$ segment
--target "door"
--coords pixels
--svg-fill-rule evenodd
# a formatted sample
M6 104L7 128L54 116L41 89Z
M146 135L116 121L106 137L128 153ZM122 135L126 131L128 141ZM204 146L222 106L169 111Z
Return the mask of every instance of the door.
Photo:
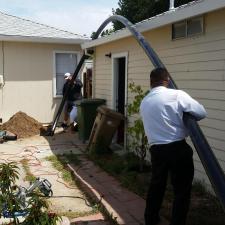
M115 110L126 116L126 108L125 110L126 103L126 99L127 93L126 95L127 87L126 88L127 81L126 83L127 77L127 54L120 54L118 55L113 55L113 105ZM126 122L122 121L118 129L118 131L115 138L116 143L117 143L123 146L125 143L125 123Z

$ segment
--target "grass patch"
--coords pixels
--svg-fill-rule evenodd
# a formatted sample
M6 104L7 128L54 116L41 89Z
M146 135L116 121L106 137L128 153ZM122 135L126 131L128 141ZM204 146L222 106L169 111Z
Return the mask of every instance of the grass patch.
M75 184L74 180L70 171L66 169L65 165L70 161L72 161L72 159L76 158L77 162L78 162L77 156L72 154L57 156L56 155L52 155L45 158L46 160L51 162L53 167L57 170L61 172L61 175L62 179L70 185L75 185Z
M57 212L57 215L64 216L72 219L73 218L82 217L86 216L93 215L99 212L99 211L98 207L93 206L91 211L87 212L81 212L77 211L75 212L71 211L61 212Z
M89 157L92 160L105 171L110 174L117 178L121 183L122 186L143 197L145 196L148 188L150 177L150 172L151 168L148 166L145 167L143 173L138 172L140 168L139 163L139 159L132 153L125 154L121 156L117 154L113 153L109 154L99 155L94 154L90 154Z
M119 180L123 186L142 197L146 198L147 191L149 186L151 174L151 168L147 167L144 171L144 173L140 173L138 169L138 159L131 155L130 154L121 156L111 153L113 154L98 155L90 154L89 157L93 161L104 170ZM189 214L188 213L187 225L225 225L225 215L221 205L216 197L208 191L205 187L206 185L200 181L195 181L193 184L191 204ZM169 220L171 216L171 211L173 199L173 191L172 187L168 181L167 188L161 212L162 216Z
M79 165L81 161L79 159L77 155L73 154L66 154L62 155L57 155L59 156L54 155L46 157L45 159L51 162L54 168L61 172L62 174L62 179L69 184L77 187L81 190L82 190L82 186L80 183L73 174L67 167L66 164L69 163L73 163L77 165ZM88 212L59 212L58 214L61 216L66 216L70 218L74 218L79 217L91 215L98 213L100 210L100 205L87 195L87 193L83 192L84 195L89 203L92 210Z
M206 189L206 185L204 182L197 180L193 181L192 195L190 207L186 225L224 225L225 223L225 215L221 205L216 197ZM163 204L162 211L162 215L163 215L169 220L171 216L171 210L172 206L173 194L171 185L168 185Z
M19 162L21 163L23 168L25 172L25 176L24 181L34 182L36 179L36 177L31 173L30 168L28 162L30 162L26 159L23 159Z

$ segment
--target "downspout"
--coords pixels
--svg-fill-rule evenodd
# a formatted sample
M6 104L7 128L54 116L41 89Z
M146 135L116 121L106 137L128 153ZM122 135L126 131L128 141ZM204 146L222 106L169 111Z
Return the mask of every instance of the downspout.
M5 83L5 62L4 47L4 41L2 41L2 69L1 73L2 79L2 83L0 84L1 86L0 85L1 93L1 106L0 119L0 123L2 123L3 107L3 102L4 104L3 97L3 93L4 95L3 90Z
M96 87L96 80L95 76L96 72L95 73L96 69L96 60L93 60L92 76L92 98L95 98L96 96L96 91L95 93ZM94 49L93 58L96 58L96 49Z

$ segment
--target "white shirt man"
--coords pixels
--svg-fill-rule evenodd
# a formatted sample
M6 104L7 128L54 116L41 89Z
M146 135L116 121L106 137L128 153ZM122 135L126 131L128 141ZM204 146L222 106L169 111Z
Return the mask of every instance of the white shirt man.
M190 146L186 143L185 138L188 134L183 122L183 113L187 112L193 115L197 120L201 120L206 116L206 112L203 106L186 93L184 91L178 90L168 89L169 79L169 75L166 69L162 68L157 68L152 71L150 75L150 82L152 90L150 92L143 100L140 107L140 112L143 122L146 135L151 146L150 149L152 168L152 172L151 181L146 201L145 218L145 225L157 225L160 221L160 217L159 213L166 188L169 173L174 192L174 197L171 221L170 225L185 225L190 202L191 189L194 173L193 157L192 159L193 152Z
M165 144L181 140L187 136L187 132L183 123L183 112L188 112L194 116L198 120L205 118L206 114L204 107L186 93L180 90L169 89L164 86L159 86L153 88L150 92L143 100L141 104L140 111L143 121L146 135L150 144Z

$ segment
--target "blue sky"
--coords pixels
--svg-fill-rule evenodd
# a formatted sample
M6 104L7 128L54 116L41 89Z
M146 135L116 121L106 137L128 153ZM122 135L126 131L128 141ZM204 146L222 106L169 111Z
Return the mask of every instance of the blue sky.
M118 8L118 0L54 0L0 0L0 11L13 15L28 19L49 25L76 33L89 35L99 27L102 22L112 14L112 8Z

